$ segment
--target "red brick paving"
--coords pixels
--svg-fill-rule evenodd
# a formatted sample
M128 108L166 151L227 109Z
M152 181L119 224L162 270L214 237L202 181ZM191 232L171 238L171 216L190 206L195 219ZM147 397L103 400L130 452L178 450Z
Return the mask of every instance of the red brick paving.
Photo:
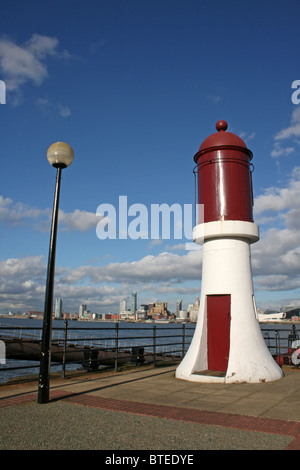
M294 438L285 450L300 450L300 422L288 421L224 413L201 410L183 408L166 405L159 405L100 397L89 394L76 394L60 391L51 391L51 400L62 400L69 403L87 406L96 408L160 418L178 420L194 423L199 423L207 425L212 425L243 430L269 433L273 434L290 436ZM37 400L37 393L33 393L0 399L0 408L10 406L19 405L32 402Z

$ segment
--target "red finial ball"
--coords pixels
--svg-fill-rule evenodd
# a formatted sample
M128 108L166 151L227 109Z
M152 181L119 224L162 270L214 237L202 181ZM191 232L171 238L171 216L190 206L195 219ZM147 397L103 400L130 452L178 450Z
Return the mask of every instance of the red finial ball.
M228 126L227 122L225 120L221 120L216 123L216 128L218 132L222 131L226 131L226 130Z

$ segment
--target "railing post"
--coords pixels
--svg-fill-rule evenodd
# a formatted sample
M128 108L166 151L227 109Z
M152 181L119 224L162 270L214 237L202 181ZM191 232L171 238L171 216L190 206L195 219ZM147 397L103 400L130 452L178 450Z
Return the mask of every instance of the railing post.
M153 365L156 366L156 325L154 325L153 328Z
M280 355L281 357L280 350L280 340L279 331L277 330L275 330L275 343L277 363L280 364Z
M185 353L185 325L183 322L182 327L182 358L184 357Z
M65 378L65 374L66 360L66 356L67 340L67 336L68 322L66 319L64 322L64 349L63 354L62 371L62 378Z
M299 338L299 335L297 334L295 325L293 323L291 332L288 336L288 348L290 348L293 341Z
M116 322L115 343L115 371L119 370L118 369L118 359L119 341L119 324L120 323Z

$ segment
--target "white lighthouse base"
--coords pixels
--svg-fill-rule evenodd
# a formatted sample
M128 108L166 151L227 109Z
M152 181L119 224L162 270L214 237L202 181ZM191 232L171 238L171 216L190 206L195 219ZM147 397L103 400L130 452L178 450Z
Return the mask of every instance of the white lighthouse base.
M199 313L196 327L192 341L186 354L176 371L176 378L195 382L224 383L228 384L240 382L255 383L274 381L280 379L283 375L282 371L269 352L261 332L257 316L253 291L250 254L250 243L258 240L258 228L254 223L242 222L221 221L208 223L195 227L194 231L196 241L200 241L202 233L204 237L203 249L202 282ZM221 308L214 308L215 302L220 302Z

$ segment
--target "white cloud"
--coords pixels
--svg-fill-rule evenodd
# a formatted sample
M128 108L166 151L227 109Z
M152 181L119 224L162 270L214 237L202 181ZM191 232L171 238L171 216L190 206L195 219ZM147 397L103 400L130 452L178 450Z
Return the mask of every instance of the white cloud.
M166 250L171 251L176 251L187 250L187 243L178 243L180 244L170 245L166 245L165 248Z
M290 126L281 130L275 135L274 139L277 140L281 140L288 139L294 137L300 137L300 108L297 108L293 111Z
M63 299L65 307L74 309L84 301L92 308L100 312L104 310L118 311L118 301L134 288L148 299L160 296L163 300L169 295L173 298L190 296L192 301L200 291L201 279L202 250L185 252L181 254L174 253L169 246L169 251L153 255L148 255L131 262L112 262L105 265L83 265L72 269L57 265L56 273L55 294ZM261 239L251 246L251 258L256 292L280 292L289 291L292 295L300 286L300 238L299 234L300 222L300 167L296 167L284 188L274 187L268 188L255 201L255 221L259 223L259 219L271 221L271 226L260 224ZM46 263L42 256L4 260L0 262L0 300L6 308L15 305L14 309L18 309L22 305L41 310L43 302ZM28 217L36 217L36 222L40 221L39 209L15 204L11 199L1 197L0 202L0 220L15 223ZM94 227L99 219L95 214L85 211L76 210L70 213L61 212L60 226L67 230L87 230Z
M287 156L295 152L295 148L290 146L286 147L282 147L281 143L279 142L275 142L274 145L274 147L271 153L271 155L274 159L275 158L283 156Z
M298 288L300 283L300 276L294 277L292 278L285 274L275 274L277 275L272 274L272 275L259 276L255 279L257 290L263 290L272 292L285 291L292 290Z
M161 239L154 239L156 240L151 240L148 244L148 248L151 249L157 246L162 244L163 240Z
M255 275L282 274L287 274L294 277L295 272L300 271L299 258L297 254L299 251L299 235L298 231L285 228L283 229L272 228L263 233L259 242L252 246L252 266Z
M259 196L255 199L254 210L255 217L266 212L271 211L278 215L279 211L283 211L297 209L299 208L300 192L300 167L295 167L288 182L286 187L278 188L280 187L275 187L267 188L263 194Z
M36 105L44 114L48 116L57 115L57 114L64 118L66 118L70 116L71 112L68 106L62 105L58 103L54 103L52 102L47 98L38 98L36 101Z
M53 56L57 54L58 39L44 36L34 34L30 40L23 45L19 46L9 39L4 38L0 39L0 65L6 84L7 90L12 91L16 90L27 81L31 81L38 85L42 83L48 76L47 65L41 60L46 58L49 55Z
M261 238L259 242L252 245L252 262L253 272L255 276L255 283L258 289L275 291L286 290L292 290L300 287L300 237L299 233L300 223L300 210L299 206L300 194L300 167L295 167L286 187L280 188L275 187L269 188L260 196L255 201L255 220L259 223L260 219L264 220L265 214L271 214L267 221L271 220L272 224L270 227L261 225Z
M287 156L295 152L295 146L294 144L299 145L300 129L300 108L296 108L293 112L289 126L278 131L274 138L274 146L271 155L274 159L282 156ZM292 140L293 144L290 144L283 146L282 142L286 140Z
M15 203L12 199L4 197L0 195L0 222L14 225L18 225L23 223L27 219L36 219L40 218L44 216L50 217L51 210L43 210L24 204L20 202Z
M98 53L100 48L101 48L106 44L106 40L102 40L95 42L90 45L89 48L89 53L92 54L96 54Z
M255 137L256 133L254 132L249 133L244 131L240 131L238 134L242 140L243 139L245 141L253 140Z
M27 312L29 310L42 310L44 307L44 301L46 277L46 263L43 256L31 256L33 257L16 258L12 258L5 260L0 260L0 291L1 313L10 310L18 310ZM98 305L110 307L115 304L115 299L122 297L126 291L123 286L103 285L82 285L78 284L70 285L60 282L60 278L65 272L65 268L58 268L56 271L56 278L54 296L63 298L63 307L68 306L72 306L71 311L78 311L78 306L83 302L96 306Z
M43 256L38 256L29 257L21 258L11 258L4 260L0 260L0 275L7 278L17 278L23 281L29 278L35 278L41 275L44 275L44 271L45 267L43 260Z
M209 94L207 95L207 99L211 102L215 104L218 104L221 100L222 99L221 96L217 95L213 95Z
M51 218L51 209L39 209L20 202L15 202L9 198L5 198L0 195L0 222L4 224L15 225L19 225L24 224L28 221L32 222L33 219L35 222L34 228L41 231L49 230L49 225ZM91 212L77 209L72 212L67 213L61 209L59 211L59 230L70 230L87 231L92 228L95 228L101 217L101 216ZM46 222L47 224L45 229Z
M201 251L193 251L181 256L166 252L158 254L157 256L151 255L146 256L137 261L120 263L111 263L105 266L95 267L97 266L81 266L66 273L60 278L61 282L71 284L79 282L83 282L91 284L98 284L103 282L112 283L135 283L144 284L148 282L157 282L157 283L169 281L177 282L185 280L195 280L200 279Z
M59 114L63 117L69 117L71 114L71 112L68 106L58 105L59 110Z
M7 92L12 92L14 95L13 105L19 105L22 101L22 86L28 82L36 85L40 85L49 77L47 61L49 57L62 58L68 58L72 56L66 51L61 52L58 48L59 42L57 38L38 34L33 34L31 38L23 44L19 45L6 37L0 38L0 63L1 77L5 82ZM59 114L63 117L67 117L71 114L69 109L66 105L55 104Z
M34 34L25 44L26 49L32 53L35 57L40 58L44 58L48 55L57 55L57 50L58 42L57 38L46 36L42 36L38 34Z
M60 210L59 215L59 222L64 230L72 230L87 231L92 228L95 228L97 224L101 218L101 216L95 214L87 211L77 209L70 213L66 213L62 210Z

